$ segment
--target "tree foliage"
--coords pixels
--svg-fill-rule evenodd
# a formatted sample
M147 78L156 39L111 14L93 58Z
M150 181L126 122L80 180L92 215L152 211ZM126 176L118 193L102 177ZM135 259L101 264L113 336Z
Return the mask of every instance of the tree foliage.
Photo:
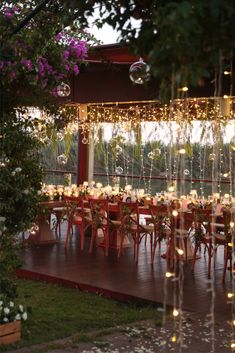
M161 93L164 97L170 93L175 97L177 93L177 88L187 85L202 85L204 79L218 75L230 66L234 58L235 34L235 5L234 1L212 0L207 1L201 0L179 0L175 1L163 0L141 0L101 1L89 0L81 2L73 0L64 0L69 8L79 10L77 15L80 22L86 25L87 17L99 9L100 18L95 22L101 27L105 22L120 31L123 42L128 43L134 52L141 56L145 55L151 67L152 74L160 80ZM133 25L132 19L139 20L139 28Z
M80 32L77 23L69 28L65 28L72 20L74 13L68 11L57 1L50 1L40 12L36 13L38 1L14 1L2 0L0 6L0 24L1 28L0 37L0 291L7 296L14 297L15 293L15 288L12 276L18 263L16 237L17 233L27 230L35 220L39 198L38 192L41 188L42 172L39 160L39 150L42 143L43 128L50 135L52 130L62 129L71 118L71 114L61 109L61 104L57 96L57 87L63 82L69 82L70 74L79 74L79 66L87 54L87 41L92 40L86 32ZM39 107L45 112L42 120L35 117L29 107Z

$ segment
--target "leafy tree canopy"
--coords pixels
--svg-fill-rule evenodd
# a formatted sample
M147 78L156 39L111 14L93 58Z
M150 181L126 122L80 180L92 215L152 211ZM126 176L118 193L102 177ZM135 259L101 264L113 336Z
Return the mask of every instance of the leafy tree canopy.
M140 55L146 55L151 66L152 74L160 80L162 94L172 84L178 87L189 84L195 86L203 83L204 79L219 74L229 67L234 57L235 35L235 5L234 1L212 0L179 0L175 1L163 0L124 0L104 1L88 0L84 1L64 0L69 9L76 11L77 18L82 25L87 26L87 16L92 14L99 9L100 18L95 22L101 27L103 23L107 23L120 32L124 42L128 43L134 52ZM133 28L132 18L139 20L139 28Z

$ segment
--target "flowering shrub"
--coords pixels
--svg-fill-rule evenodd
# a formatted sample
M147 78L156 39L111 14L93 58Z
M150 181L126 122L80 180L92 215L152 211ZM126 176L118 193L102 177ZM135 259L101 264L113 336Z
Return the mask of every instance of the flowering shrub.
M56 88L61 81L69 79L69 75L74 74L79 74L79 63L87 57L88 46L86 41L93 41L93 37L87 33L79 31L76 26L73 31L71 28L60 31L58 24L59 19L57 14L49 18L53 20L49 24L47 20L42 14L36 16L40 26L38 29L38 24L36 20L32 21L24 28L12 38L9 38L3 46L0 56L0 77L4 84L8 86L26 76L28 80L23 84L45 89L56 96ZM9 7L7 1L2 1L0 8L0 23L3 30L0 39L4 39L4 33L7 34L31 11L35 6L34 1L24 7L24 3L19 0L17 5ZM47 25L47 31L42 29L43 25Z
M58 0L50 1L42 10L31 16L38 4L38 0L1 0L0 5L0 110L0 233L0 291L8 298L16 298L16 287L14 279L15 269L19 266L18 253L17 233L28 230L35 221L37 210L37 204L40 198L37 191L41 189L42 171L40 163L40 149L47 136L51 137L52 133L63 129L71 118L68 112L62 112L61 103L56 97L58 88L63 82L68 83L72 74L78 75L80 63L86 58L88 48L87 41L93 40L88 33L79 31L78 23L73 23L74 15ZM41 108L46 119L34 119L29 107Z
M9 301L4 298L1 298L0 296L0 324L4 324L10 322L18 321L19 320L23 320L23 321L27 320L28 314L27 316L27 312L21 304L17 305L12 301Z

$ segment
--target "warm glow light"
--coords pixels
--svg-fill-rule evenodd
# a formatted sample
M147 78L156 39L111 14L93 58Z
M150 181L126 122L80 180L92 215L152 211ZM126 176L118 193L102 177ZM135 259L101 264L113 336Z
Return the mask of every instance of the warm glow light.
M234 226L234 222L231 221L230 223L230 227L233 228Z
M232 293L227 293L227 297L230 298L231 298L235 295Z
M169 278L174 276L174 273L168 272L167 271L165 275L168 279Z
M132 185L126 185L125 188L126 191L131 191L132 187Z
M178 153L181 154L185 154L186 152L187 151L183 148L179 150Z
M224 95L223 98L227 99L229 96L228 95Z
M215 199L219 199L220 198L220 194L218 193L214 193L213 196Z
M170 186L168 189L169 192L174 192L175 189L174 186Z
M230 196L229 194L224 194L224 198L228 199Z
M176 217L178 216L178 211L177 210L173 210L172 213L173 216Z
M173 312L173 316L176 317L179 315L179 311L176 309L174 309Z
M229 247L232 247L232 243L230 241L228 244Z
M174 342L178 341L177 340L177 339L176 335L175 335L171 337L171 341Z
M184 87L177 89L180 91L187 92L189 90L187 86L184 86Z
M230 347L233 348L235 348L235 343L231 343Z
M176 249L178 254L181 255L185 254L183 253L185 252L181 249L178 248Z
M234 322L232 322L235 327L235 320L232 321Z
M231 75L231 71L229 71L225 70L224 73L224 75Z

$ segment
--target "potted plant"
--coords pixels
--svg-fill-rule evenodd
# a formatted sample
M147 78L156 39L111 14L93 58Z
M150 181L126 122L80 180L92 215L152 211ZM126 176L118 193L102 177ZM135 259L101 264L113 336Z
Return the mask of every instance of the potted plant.
M17 305L11 300L0 296L0 345L5 344L11 344L15 343L21 339L21 320L27 320L27 313L24 308L21 304Z

